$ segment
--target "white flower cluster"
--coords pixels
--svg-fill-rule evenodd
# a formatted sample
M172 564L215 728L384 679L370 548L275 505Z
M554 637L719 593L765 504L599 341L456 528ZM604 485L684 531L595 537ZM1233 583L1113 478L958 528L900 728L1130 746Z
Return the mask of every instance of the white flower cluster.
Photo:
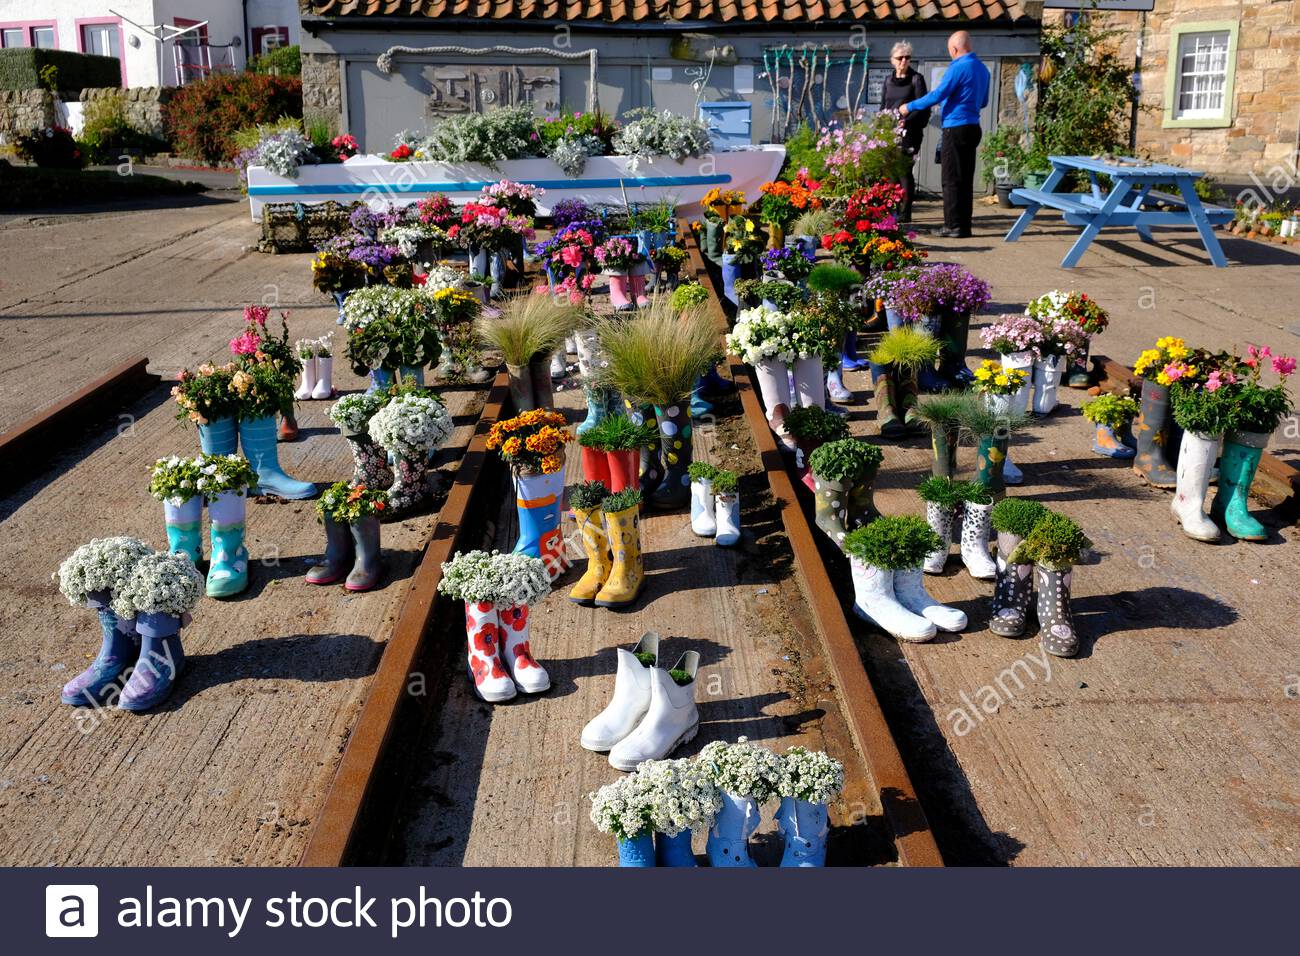
M441 265L432 265L426 275L426 280L422 288L426 294L430 296L443 289L456 289L464 287L466 275L453 267Z
M345 300L343 308L343 327L350 332L362 329L372 322L381 319L397 322L413 312L416 304L427 295L423 289L403 289L385 285L372 285L352 291Z
M373 441L398 458L407 459L422 459L445 443L452 433L454 428L451 415L443 404L431 397L408 394L396 397L371 417L367 431Z
M707 127L699 121L675 114L670 111L657 112L649 108L629 110L625 115L625 123L614 137L613 146L617 153L629 157L629 169L635 173L642 161L648 161L658 156L666 156L679 162L689 157L705 155L713 149Z
M599 137L589 134L578 134L564 137L557 141L551 149L550 158L570 177L579 177L583 173L588 157L604 155L604 145Z
M257 147L256 163L275 175L292 178L297 178L298 168L305 162L313 162L311 144L299 131L290 129L273 133L262 140Z
M813 803L828 803L842 791L844 783L844 769L842 763L822 751L810 751L802 747L796 746L788 749L781 759L781 771L777 784L777 796L789 797Z
M469 603L486 602L502 607L533 606L550 591L550 580L543 560L523 554L502 554L495 551L490 553L477 550L465 553L457 552L452 560L443 564L443 576L439 584L439 591L455 599Z
M603 786L588 796L592 803L590 818L600 832L607 833L623 840L631 840L653 828L652 801L643 781L638 781L638 775L630 775Z
M416 222L416 223L393 225L380 231L378 237L381 242L394 246L408 260L416 257L419 244L426 240L446 240L446 234L440 229L432 225Z
M672 837L689 830L706 830L712 827L715 818L723 803L718 787L703 773L698 762L685 759L642 762L638 767L633 778L639 778L646 788L654 830Z
M137 562L122 587L114 591L112 610L121 617L132 618L144 613L165 613L179 616L191 610L203 594L204 579L186 555L159 552L146 555Z
M368 422L385 404L387 397L381 393L371 394L357 393L347 395L341 398L330 407L328 415L344 434L367 434Z
M295 352L299 358L304 360L319 357L332 357L332 349L333 331L317 339L300 339L295 342Z
M703 747L698 759L703 772L720 790L737 797L749 797L761 803L775 795L782 772L781 758L764 747L750 742L742 736L733 745L718 740Z
M131 537L120 536L93 540L81 546L62 562L55 576L61 592L73 606L83 605L91 592L115 591L123 587L135 566L143 558L154 553L153 549L142 541Z
M178 507L200 493L209 502L224 493L249 491L257 485L258 476L245 457L237 454L223 455L204 455L191 458L173 456L157 460L152 472L150 491L155 498Z
M738 357L750 365L755 365L766 359L789 363L799 357L789 316L785 313L775 311L761 306L739 312L732 332L726 336L726 346L729 353Z

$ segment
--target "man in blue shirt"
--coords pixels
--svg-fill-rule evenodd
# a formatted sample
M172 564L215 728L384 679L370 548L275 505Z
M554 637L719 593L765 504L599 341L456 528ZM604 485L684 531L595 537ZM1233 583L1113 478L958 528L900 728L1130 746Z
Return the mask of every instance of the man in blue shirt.
M953 62L936 88L924 96L900 107L901 115L942 105L942 178L944 213L944 227L935 234L947 238L965 238L971 236L971 228L976 151L981 139L980 111L989 101L990 72L971 50L969 33L963 30L952 33L946 46Z

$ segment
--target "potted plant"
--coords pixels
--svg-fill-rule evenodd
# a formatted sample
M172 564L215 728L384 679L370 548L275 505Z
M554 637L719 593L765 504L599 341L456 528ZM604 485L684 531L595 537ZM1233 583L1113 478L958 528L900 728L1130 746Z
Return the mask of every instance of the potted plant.
M986 406L997 415L1017 419L1024 418L1024 409L1020 403L1028 393L1030 385L1030 375L1026 370L1014 368L1004 368L998 361L986 360L975 371L974 389ZM1003 482L1007 484L1020 484L1023 480L1022 472L1011 462L1009 450L1010 441L1008 436L1006 455L1003 459L1001 473Z
M638 487L628 487L603 499L600 505L612 559L610 571L593 600L595 607L618 609L629 607L637 600L645 581L643 553L641 543L639 516L642 494Z
M657 426L652 422L635 423L627 416L620 414L609 416L594 428L577 437L582 449L584 476L589 480L599 480L606 483L611 492L618 492L638 484L642 449L659 447L660 438Z
M796 357L791 368L798 405L825 409L827 394L827 379L825 369L829 366L838 370L840 349L847 325L851 320L847 311L825 295L819 294L810 301L796 304L788 310L788 328Z
M594 248L594 258L602 273L608 278L610 300L616 311L626 311L643 307L648 304L645 288L645 266L646 258L637 248L635 243L624 236L613 236Z
M1029 607L1034 595L1032 564L1027 562L1014 563L1011 559L1017 548L1049 512L1041 503L1023 498L1005 498L995 505L991 513L991 523L997 537L996 581L989 626L994 633L1006 637L1020 637L1027 626Z
M463 288L445 287L429 290L427 283L424 290L431 301L431 319L438 336L438 350L441 356L435 373L449 381L461 380L480 383L491 377L482 367L473 328L482 311L482 304L476 296Z
M939 538L922 517L896 515L882 517L849 533L844 542L845 553L849 556L855 596L853 608L856 615L903 642L923 642L931 640L939 629L958 632L968 624L964 612L937 603L925 591L922 568L926 556L940 549Z
M738 476L734 471L719 469L714 474L711 482L714 499L714 511L716 523L715 544L722 547L732 547L739 543L741 535L740 528L740 510L738 490Z
M758 203L761 219L769 226L770 241L774 249L778 249L784 246L785 233L792 225L797 217L808 211L819 210L823 204L814 189L810 189L806 180L789 182L779 180L763 184L760 188L762 195Z
M740 737L733 745L720 740L707 744L699 754L698 761L701 771L720 793L721 803L707 841L707 854L712 867L744 868L757 866L749 853L748 840L760 822L760 807L776 793L781 774L781 760L769 750Z
M1231 393L1222 386L1224 375L1231 375L1236 364L1233 356L1194 349L1186 359L1172 362L1161 373L1169 383L1174 420L1183 431L1177 459L1176 487L1171 509L1186 534L1196 540L1214 542L1220 538L1220 528L1204 514L1209 482L1223 435L1232 429L1236 406ZM1209 387L1213 374L1216 387Z
M543 562L538 558L522 553L503 554L472 551L464 554L457 552L451 561L442 564L443 576L437 588L440 592L464 603L466 625L468 670L474 682L474 693L485 702L494 703L512 699L519 693L532 694L550 689L549 674L531 653L529 609L549 594L551 579Z
M971 375L965 364L971 314L986 305L992 296L988 284L957 264L929 265L895 282L889 294L890 307L905 321L917 323L940 343L939 367L921 366L919 387L930 392L970 384Z
M195 564L201 559L201 519L203 504L207 502L211 519L212 556L206 582L207 596L219 598L232 596L246 589L248 581L248 552L244 544L247 493L258 484L258 475L240 455L204 455L197 458L187 459L175 456L158 460L153 469L150 486L151 495L163 502L170 553L184 554Z
M124 588L136 564L146 556L154 553L152 548L135 538L121 536L93 540L79 547L61 563L55 575L60 591L72 606L84 606L97 612L101 628L101 646L91 664L62 688L61 701L72 706L100 706L118 695L122 676L139 659L140 635L136 632L134 614L119 618L112 606L115 592Z
M930 428L932 453L931 472L936 477L955 478L958 472L957 455L964 409L973 402L980 402L979 398L966 393L945 392L929 397L917 404L917 415Z
M1023 163L1022 176L1025 189L1041 190L1052 170L1046 147L1043 143L1041 137L1035 137L1025 154Z
M204 362L195 372L183 367L176 384L169 392L178 405L177 420L197 423L202 450L206 453L232 452L237 448L238 438L237 416L239 411L239 397L231 385L237 366L233 362L218 366Z
M1211 517L1230 534L1239 539L1255 541L1267 539L1267 529L1248 513L1249 494L1259 463L1270 437L1284 418L1291 414L1294 407L1285 383L1297 366L1296 358L1273 354L1269 346L1260 347L1248 344L1246 358L1239 363L1236 370L1227 369L1210 373L1204 389L1227 393L1234 406L1230 428L1225 433L1219 468L1218 489L1211 508ZM1266 362L1279 379L1274 385L1264 385L1260 377Z
M1035 523L1032 529L1010 557L1009 563L1015 565L1033 563L1036 567L1037 613L1041 646L1048 653L1058 657L1073 657L1078 653L1079 639L1074 627L1071 602L1072 570L1091 543L1076 523L1062 515L1050 512Z
M1130 430L1131 423L1138 413L1138 404L1132 397L1104 394L1084 404L1081 409L1083 416L1096 427L1091 450L1102 456L1128 460L1136 455Z
M940 344L925 331L908 325L888 331L871 354L874 404L878 431L882 438L899 438L921 431L925 426L916 409L919 370L925 367L932 367L940 354Z
M409 515L425 501L429 494L425 471L429 456L444 444L454 431L452 417L440 397L414 385L407 390L398 390L367 422L367 430L370 440L388 453L395 463L393 484L387 490L384 517L391 521Z
M807 284L814 300L844 313L845 328L840 350L838 366L834 367L828 379L828 387L833 401L847 401L851 396L844 387L840 372L865 369L868 363L857 354L858 327L864 315L863 306L868 298L872 299L865 309L867 319L875 315L875 298L862 295L863 279L856 270L837 263L823 263L815 266L809 273Z
M829 830L827 805L841 793L844 783L844 769L841 762L820 751L810 751L800 746L793 746L781 758L781 771L775 794L781 798L775 819L784 839L781 867L821 867L825 865L826 847L825 841Z
M735 304L739 305L735 289L736 280L749 277L756 273L766 243L763 235L751 217L733 216L727 221L723 231L724 246L720 264L723 283L723 295Z
M917 493L926 506L926 521L941 541L941 547L926 556L922 570L928 574L940 574L944 572L955 531L959 541L964 543L967 537L961 533L964 527L964 504L969 501L983 503L988 500L987 492L976 484L933 475L921 482L917 489Z
M345 395L330 407L328 414L348 443L353 456L354 468L351 483L373 488L390 486L393 480L393 474L388 462L387 453L373 442L369 434L369 421L387 403L389 396L387 392Z
M730 333L726 337L726 350L754 368L769 424L787 450L794 451L794 444L783 426L783 418L792 405L788 373L789 365L797 358L789 315L759 306L739 312Z
M662 867L696 867L691 845L692 832L710 830L722 805L722 798L717 788L704 772L697 760L653 760L642 764L635 773L650 802L656 865Z
M860 439L848 438L825 443L810 454L809 461L814 483L816 524L840 549L849 531L873 521L878 515L873 502L872 486L883 459L883 452L879 447Z
M1066 342L1073 341L1076 345L1068 354L1070 363L1065 383L1071 387L1086 388L1090 384L1087 368L1088 355L1091 337L1105 330L1109 321L1108 313L1095 301L1082 292L1053 290L1027 304L1026 314L1040 322L1047 332L1047 338L1057 338ZM1081 335L1072 336L1060 331L1062 326L1076 326Z
M656 866L653 836L653 798L640 775L633 774L603 786L589 795L592 805L590 818L599 831L616 837L619 867L636 868L647 868Z
M1142 379L1139 415L1133 428L1136 450L1133 468L1137 474L1154 487L1173 488L1177 482L1174 461L1181 437L1175 435L1176 426L1171 415L1169 387L1172 383L1165 371L1171 365L1188 358L1193 353L1181 337L1166 336L1158 339L1154 348L1143 350L1135 364L1135 371Z
M162 703L170 694L186 662L179 633L183 625L189 623L189 613L203 594L203 578L184 554L151 553L138 558L123 585L113 591L112 608L119 619L133 618L140 641L140 654L117 700L118 706L126 711L142 712Z
M184 554L196 565L202 559L201 524L203 498L199 487L201 458L184 458L174 455L167 458L159 458L153 467L149 489L151 495L163 503L166 532L169 552Z
M381 571L380 520L388 511L388 496L386 491L340 481L326 489L317 503L317 514L326 531L326 551L322 562L310 568L305 578L309 584L324 585L333 584L347 576L343 587L352 593L372 590L378 583Z
M999 203L1003 208L1013 208L1009 193L1023 180L1023 168L1027 155L1023 146L1024 134L1019 127L1003 124L982 142L979 151L981 155L984 183L994 185Z
M787 244L793 239L799 247L805 251L814 253L821 243L821 237L833 230L835 223L835 216L829 210L822 208L803 212L794 220L790 229L792 235L787 237Z
M569 600L581 606L593 606L595 599L608 578L612 567L610 556L610 541L605 529L602 502L610 496L609 488L601 481L590 479L568 490L568 500L574 516L587 562L586 569L569 594ZM579 442L586 436L580 436Z
M1005 495L1005 481L1003 469L1007 456L1007 451L1012 434L1028 423L1026 414L1003 408L992 407L985 401L969 403L961 409L961 427L977 442L977 464L975 481L984 487L994 499L999 499ZM986 576L992 578L991 570Z
M1028 303L1026 315L1039 322L1042 328L1042 340L1036 345L1033 378L1032 412L1037 415L1047 415L1058 405L1057 391L1066 367L1072 362L1087 356L1089 336L1086 327L1065 310L1068 294L1054 290Z
M491 276L490 297L496 298L502 295L505 276L505 254L516 252L521 237L530 242L535 236L531 217L512 213L498 201L488 202L471 201L462 206L460 222L451 226L447 231L449 238L465 246L469 252L471 273Z
M687 258L687 252L678 245L666 244L654 249L651 256L655 269L655 288L659 290L658 277L662 276L668 290L675 290L681 281L680 274Z
M545 295L530 294L512 297L502 308L499 317L481 317L476 325L479 336L487 346L500 352L508 370L512 402L516 411L521 412L548 407L553 395L549 367L550 356L562 346L565 339L578 325L583 311L572 302Z
M713 479L718 473L717 467L707 462L693 461L688 470L691 486L691 506L690 511L691 527L694 534L701 537L713 537L717 532L716 510L713 486Z
M800 469L802 481L811 492L815 490L810 464L810 456L819 447L828 442L849 438L849 429L844 417L815 406L800 406L790 410L785 419L786 429L797 443L796 466Z
M489 430L486 447L497 452L511 469L515 483L520 536L514 550L543 560L551 580L558 578L568 567L560 526L561 499L564 487L564 445L573 440L563 413L550 409L534 409L511 418L498 421Z
M688 469L693 459L693 433L688 404L701 375L716 362L717 333L709 314L697 307L678 316L665 296L656 296L650 307L631 320L609 317L598 320L596 328L608 364L599 372L599 383L624 395L634 424L657 420L661 459L652 452L642 453L641 490L652 507L663 510L680 508L688 503L690 495Z

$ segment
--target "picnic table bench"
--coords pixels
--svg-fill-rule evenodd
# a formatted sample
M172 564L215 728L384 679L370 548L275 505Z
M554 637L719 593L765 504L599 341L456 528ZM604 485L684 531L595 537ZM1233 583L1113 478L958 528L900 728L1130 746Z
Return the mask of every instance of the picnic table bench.
M1133 227L1145 243L1153 243L1152 226L1195 226L1214 266L1226 268L1227 262L1212 227L1232 220L1234 213L1229 208L1203 204L1195 191L1195 181L1204 174L1164 164L1100 159L1076 156L1051 156L1052 171L1040 189L1018 188L1011 192L1012 202L1026 207L1004 239L1014 243L1043 207L1061 211L1066 222L1084 228L1062 261L1062 267L1072 269L1103 228ZM1089 177L1090 191L1082 193L1056 191L1071 171L1082 171ZM1173 184L1179 194L1157 191L1155 186ZM1111 179L1110 191L1103 191L1099 177L1103 174ZM1162 210L1145 208L1155 201L1174 208Z

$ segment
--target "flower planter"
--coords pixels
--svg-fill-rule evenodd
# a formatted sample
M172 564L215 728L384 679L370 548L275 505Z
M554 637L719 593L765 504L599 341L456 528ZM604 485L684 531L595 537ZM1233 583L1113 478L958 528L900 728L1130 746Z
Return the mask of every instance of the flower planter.
M666 156L639 163L633 171L630 156L590 156L580 177L569 177L552 159L536 158L503 161L494 168L482 163L392 162L380 155L366 154L354 156L342 163L303 165L294 177L279 176L258 165L248 168L248 191L252 220L260 223L267 202L314 204L332 201L347 203L362 199L366 193L379 193L389 202L404 206L437 194L461 201L504 178L546 189L538 202L538 215L548 216L556 203L566 199L580 199L592 205L624 206L625 196L635 193L638 202L673 201L684 214L692 214L708 189L718 186L757 195L762 184L775 178L785 159L785 146L766 145L739 150L713 152L707 174L702 174L700 160L690 157L679 163Z
M230 417L214 420L206 424L202 424L198 426L201 448L204 454L219 455L226 455L235 454L238 443L238 428L236 419Z
M797 359L793 364L793 374L799 405L806 407L826 408L826 383L823 363L820 357Z
M673 837L660 832L654 834L655 862L658 867L694 867L698 866L691 848L692 830L683 830Z
M1025 171L1023 174L1024 188L1029 189L1037 190L1041 189L1050 173L1047 171Z
M723 253L724 223L719 220L711 219L703 220L702 251L705 257L716 263L720 263Z
M611 494L639 485L640 453L638 449L607 451L609 483Z
M169 501L163 502L166 533L170 552L184 554L197 564L201 557L201 521L203 502L202 496L196 495L182 504L176 505Z
M711 867L720 868L748 868L757 866L749 854L748 843L750 836L758 826L760 811L756 801L746 796L737 796L722 792L722 806L709 833L707 851Z
M1021 411L1026 409L1033 390L1034 360L1034 354L1028 350L999 355L1001 367L1005 370L1018 370L1025 373L1024 383L1014 396L1016 400L1011 407L1016 410Z
M1005 496L1005 485L1003 469L1007 453L1008 439L1007 435L997 436L980 436L977 447L975 482L982 485L996 501Z
M791 403L788 368L787 364L773 359L764 359L757 363L755 370L768 421L775 424L783 418Z
M958 424L944 425L935 424L931 430L932 460L932 475L939 477L956 478L958 473L957 458L960 430Z
M1010 209L1015 207L1011 197L1011 192L1016 188L1015 184L1009 183L997 183L995 187L995 191L999 207Z
M721 273L723 281L723 296L739 307L738 297L735 288L736 281L742 277L742 265L738 263L734 255L724 253L721 258Z
M567 568L561 531L560 512L565 473L562 467L559 471L549 474L519 474L515 476L517 510L519 521L519 538L513 551L541 559L545 562L549 576L554 580Z
M394 376L391 370L380 368L372 368L369 373L369 377L370 383L367 388L365 394L372 394L376 392L386 390L392 386L394 380Z
M652 835L646 831L629 840L617 839L617 845L619 866L626 868L648 868L656 866L654 841Z

